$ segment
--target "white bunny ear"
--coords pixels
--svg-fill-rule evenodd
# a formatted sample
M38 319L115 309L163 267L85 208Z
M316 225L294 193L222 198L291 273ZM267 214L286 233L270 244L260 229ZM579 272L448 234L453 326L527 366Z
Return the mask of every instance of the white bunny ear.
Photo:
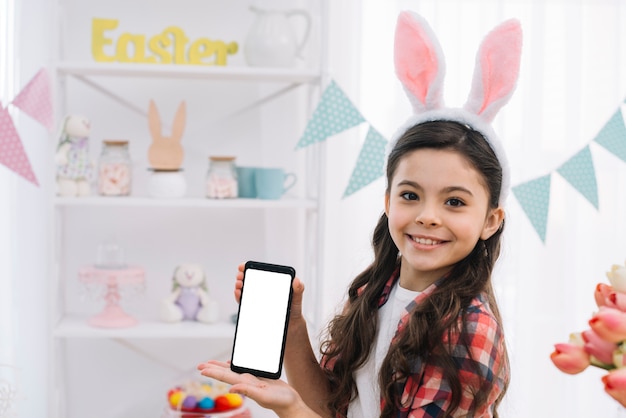
M402 11L398 18L395 35L394 54L396 73L403 86L412 105L415 113L422 113L429 110L437 109L443 106L443 81L445 73L445 62L441 47L433 31L425 20L418 14L408 11Z
M491 31L484 39L477 54L475 71L473 77L471 90L464 108L470 112L478 115L484 120L489 123L493 120L498 111L507 103L515 88L519 73L522 43L522 30L519 21L511 19L504 22Z

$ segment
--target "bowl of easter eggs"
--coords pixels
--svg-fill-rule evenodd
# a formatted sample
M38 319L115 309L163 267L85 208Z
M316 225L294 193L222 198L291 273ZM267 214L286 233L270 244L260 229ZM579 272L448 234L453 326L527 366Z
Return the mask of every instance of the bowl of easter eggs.
M245 398L241 395L227 392L230 386L219 382L209 380L205 381L190 381L175 386L169 389L167 393L167 400L168 406L163 418L250 418L251 414L245 403Z

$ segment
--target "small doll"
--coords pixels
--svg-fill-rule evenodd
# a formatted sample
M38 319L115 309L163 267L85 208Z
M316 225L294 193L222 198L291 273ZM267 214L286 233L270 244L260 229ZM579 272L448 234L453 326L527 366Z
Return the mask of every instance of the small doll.
M57 194L64 197L85 196L90 194L90 181L92 177L94 163L90 160L89 149L89 144L90 124L89 120L84 117L77 115L70 115L65 118L55 157L58 190Z
M596 286L594 295L596 303L599 309L589 321L590 328L579 333L572 333L568 343L561 343L555 344L555 350L550 357L555 366L564 373L577 374L583 371L589 366L594 366L610 371L602 379L607 393L626 407L626 266L613 265L611 271L606 273L611 285L600 283Z
M173 285L171 295L163 301L161 312L161 317L164 322L179 322L183 320L197 321L207 323L212 323L217 321L217 305L215 301L210 298L207 290L205 274L203 268L198 264L185 263L176 267L173 277Z

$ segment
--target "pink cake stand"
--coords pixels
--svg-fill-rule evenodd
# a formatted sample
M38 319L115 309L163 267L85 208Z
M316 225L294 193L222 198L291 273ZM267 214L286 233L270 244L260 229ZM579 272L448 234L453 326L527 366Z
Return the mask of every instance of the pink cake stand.
M119 291L119 285L143 284L145 277L144 270L139 267L130 267L122 269L110 269L98 268L94 266L87 266L79 269L79 278L81 282L88 284L101 284L106 286L105 299L105 306L102 312L92 317L88 320L88 324L95 327L114 328L130 327L136 325L138 321L133 317L124 311L119 304L121 297Z

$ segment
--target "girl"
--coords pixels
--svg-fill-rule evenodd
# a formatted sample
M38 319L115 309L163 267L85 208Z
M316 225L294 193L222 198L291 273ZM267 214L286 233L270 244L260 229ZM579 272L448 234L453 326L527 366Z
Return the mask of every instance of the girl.
M500 317L491 283L491 274L499 252L504 220L503 203L508 182L507 166L489 122L512 93L518 72L521 34L518 23L510 20L492 32L482 44L474 86L464 110L441 108L442 56L435 38L424 20L413 13L401 13L396 34L396 69L417 113L400 129L390 144L386 170L387 185L383 212L373 234L374 262L351 282L345 309L330 322L321 350L321 363L316 360L301 312L303 284L296 278L285 356L285 368L289 384L232 373L228 364L212 361L199 365L202 374L232 384L232 391L244 394L283 417L498 417L497 408L508 386L509 368ZM239 299L243 275L240 265L234 293ZM502 77L502 70L513 72Z

